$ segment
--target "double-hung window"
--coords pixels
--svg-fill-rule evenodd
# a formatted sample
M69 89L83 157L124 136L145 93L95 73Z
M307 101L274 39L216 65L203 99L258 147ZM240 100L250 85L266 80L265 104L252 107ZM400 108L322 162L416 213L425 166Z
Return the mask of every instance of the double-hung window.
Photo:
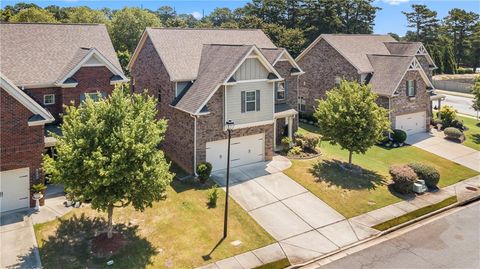
M256 111L256 91L248 91L246 92L245 101L245 106L246 112L255 111Z
M276 97L277 100L284 100L285 98L286 92L285 85L285 81L280 81L282 82L277 82Z
M306 111L306 102L304 98L305 97L298 97L298 109L301 113L302 112Z
M43 96L43 101L44 105L51 105L55 104L55 95L53 94L47 94Z
M414 80L407 80L407 96L410 97L414 97L416 94L416 81Z
M91 92L89 93L82 93L80 96L80 101L82 102L86 100L87 96L95 102L96 102L106 97L106 93L104 92L99 92L101 93L95 92Z

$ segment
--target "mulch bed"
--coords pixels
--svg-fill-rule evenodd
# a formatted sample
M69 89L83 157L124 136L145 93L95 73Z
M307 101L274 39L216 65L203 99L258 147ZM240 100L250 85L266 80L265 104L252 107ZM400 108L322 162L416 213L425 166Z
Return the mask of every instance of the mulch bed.
M126 245L127 242L123 235L117 233L113 233L112 238L108 239L107 237L107 233L102 233L92 239L91 246L91 250L94 255L98 257L108 257L114 255L120 251L122 247Z

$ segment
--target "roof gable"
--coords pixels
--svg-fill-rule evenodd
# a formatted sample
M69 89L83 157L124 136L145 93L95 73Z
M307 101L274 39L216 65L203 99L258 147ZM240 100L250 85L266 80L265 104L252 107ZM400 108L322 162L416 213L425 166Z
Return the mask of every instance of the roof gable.
M168 73L171 81L182 81L195 80L200 73L199 69L202 56L203 45L208 44L239 45L255 45L262 48L275 48L275 46L267 36L260 30L221 29L187 29L165 28L147 28L142 37L141 41L137 47L129 64L129 69L133 65L145 39L148 34Z
M2 46L0 46L0 59L2 63L2 72L12 80L15 85L30 87L37 87L54 86L54 84L65 71L75 58L79 59L82 58L78 53L80 48L94 48L99 52L114 66L121 71L121 67L107 31L105 25L97 24L73 24L25 23L0 23L0 35L2 38Z
M2 73L0 73L0 87L8 93L20 103L35 115L29 120L28 125L31 126L39 125L52 122L56 119L45 109L32 99L25 93L16 86Z

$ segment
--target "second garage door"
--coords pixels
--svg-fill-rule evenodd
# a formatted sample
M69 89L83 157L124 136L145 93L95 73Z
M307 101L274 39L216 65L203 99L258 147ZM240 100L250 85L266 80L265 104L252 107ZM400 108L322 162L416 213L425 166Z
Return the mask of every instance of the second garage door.
M426 131L426 112L417 112L419 113L414 113L397 116L395 122L395 128L403 130L408 134L406 135L410 135Z
M23 168L19 169L11 170L0 172L0 212L2 212L24 208L29 207L29 168Z
M264 159L264 133L260 134L235 138L232 138L231 143L231 167L232 167L263 161ZM212 164L213 170L218 170L225 169L227 165L227 140L217 140L219 141L208 142L206 145L206 161Z

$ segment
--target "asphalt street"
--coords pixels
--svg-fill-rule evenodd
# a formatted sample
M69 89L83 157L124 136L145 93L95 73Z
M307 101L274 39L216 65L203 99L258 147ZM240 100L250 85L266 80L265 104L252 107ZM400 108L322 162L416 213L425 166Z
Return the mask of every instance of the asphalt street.
M473 99L471 98L458 96L450 95L442 93L446 96L446 100L442 101L442 105L446 105L453 106L459 113L474 116L476 116L476 112L472 107L472 103ZM437 105L435 101L433 105Z
M442 217L399 236L386 241L327 264L317 268L328 269L354 269L359 268L366 269L375 268L382 269L419 268L423 269L456 268L466 268L471 269L480 268L480 201L467 206L456 212Z

